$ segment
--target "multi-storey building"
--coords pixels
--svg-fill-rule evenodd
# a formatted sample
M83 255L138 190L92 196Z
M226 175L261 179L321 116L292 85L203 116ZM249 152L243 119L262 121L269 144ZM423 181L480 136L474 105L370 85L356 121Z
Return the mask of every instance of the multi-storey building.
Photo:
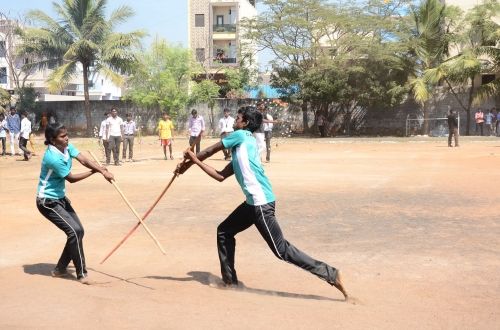
M14 73L20 74L23 63L30 60L15 55L16 44L19 40L13 31L20 25L16 21L5 19L0 19L0 87L14 94L16 87ZM21 73L17 79L24 80L24 86L31 86L35 89L39 96L39 100L51 101L70 100L84 100L82 68L77 68L77 72L72 80L58 94L52 94L48 91L47 80L55 67L47 67L39 70L33 70L28 73ZM97 72L93 72L91 67L89 79L89 89L90 99L95 100L115 100L121 97L121 88L115 85L108 79L101 75Z
M257 11L255 7L255 0L188 0L188 45L196 59L205 69L208 72L214 73L222 67L237 67L241 64L257 66L256 59L255 49L249 41L243 39L243 32L238 23L244 18L250 18L257 15Z

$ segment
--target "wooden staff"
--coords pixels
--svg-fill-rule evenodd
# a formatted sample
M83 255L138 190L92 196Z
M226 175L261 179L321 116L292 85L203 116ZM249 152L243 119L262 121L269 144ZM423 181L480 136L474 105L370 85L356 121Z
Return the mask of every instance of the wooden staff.
M145 213L142 218L142 221L136 223L121 241L108 253L100 263L102 264L122 245L135 231L146 219L170 187L175 179L179 174L175 172L168 184L150 207ZM201 138L201 133L197 137L193 144L190 147L192 151L194 147L200 140ZM183 164L187 161L184 159L181 164Z
M138 219L140 225L141 223L148 234L154 241L163 254L167 254L166 253L161 244L150 230L145 224L140 216L125 196L114 180L111 181L111 182L118 192L127 205L134 214ZM99 165L100 163L96 156L90 151L88 151L90 154Z

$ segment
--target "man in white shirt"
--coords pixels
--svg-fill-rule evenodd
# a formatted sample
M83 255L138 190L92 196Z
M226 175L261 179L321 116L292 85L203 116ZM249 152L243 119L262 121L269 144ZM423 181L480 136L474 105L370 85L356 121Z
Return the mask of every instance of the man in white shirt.
M103 115L105 115L105 119L101 122L100 126L99 135L99 139L104 149L106 161L106 164L109 165L110 161L111 154L111 150L109 147L109 136L105 135L107 134L107 119L112 115L108 112L107 112Z
M190 119L189 120L188 128L190 137L189 142L190 146L196 139L198 135L203 134L203 133L205 129L205 124L204 120L202 116L197 114L197 110L193 109L192 108L191 115L192 115ZM201 148L201 137L200 139L196 145L196 153L199 153Z
M232 132L234 131L234 118L230 115L230 111L228 108L224 108L224 117L222 117L219 121L219 128L221 140ZM224 157L225 160L230 160L231 158L231 154L229 149L223 149Z
M106 136L108 136L109 142L109 147L113 153L113 157L115 165L117 166L121 165L119 157L120 145L121 141L123 141L124 132L123 131L123 121L117 114L116 108L112 108L111 113L111 117L107 118L107 123Z
M7 122L5 119L5 115L2 113L0 113L0 140L2 144L2 154L0 155L5 156L6 154L6 132Z
M19 138L19 148L23 151L24 155L24 160L27 161L31 158L32 154L31 153L27 148L27 143L29 139L31 132L31 123L27 117L27 112L23 111L21 115L22 119L21 120L21 128Z

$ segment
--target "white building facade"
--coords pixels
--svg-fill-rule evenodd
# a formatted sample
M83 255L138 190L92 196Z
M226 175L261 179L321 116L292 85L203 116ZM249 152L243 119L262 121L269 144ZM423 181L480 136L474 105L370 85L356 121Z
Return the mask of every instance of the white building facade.
M0 21L0 87L15 95L16 85L14 79L14 71L19 72L23 64L27 59L16 57L15 52L17 39L12 31L20 24L14 21L4 19ZM56 94L51 94L48 90L46 82L54 68L50 67L30 72L24 84L25 87L31 86L35 89L39 96L39 100L44 101L84 100L83 85L83 71L80 65L75 76L71 82L62 90ZM91 68L89 79L89 92L91 100L117 100L121 98L122 94L121 88L112 83L111 81L97 72L92 72ZM9 62L14 63L9 66Z

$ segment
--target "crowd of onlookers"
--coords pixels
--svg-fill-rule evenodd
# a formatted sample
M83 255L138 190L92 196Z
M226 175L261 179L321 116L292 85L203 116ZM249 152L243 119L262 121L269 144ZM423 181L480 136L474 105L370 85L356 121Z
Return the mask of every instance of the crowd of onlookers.
M485 113L482 108L477 109L475 116L475 121L476 125L475 129L476 135L487 136L491 136L493 135L500 136L500 128L499 130L500 122L500 112L494 107L485 111L487 112Z
M17 112L15 106L11 106L10 111L6 117L4 113L0 113L0 139L2 147L1 155L6 156L6 150L7 136L9 137L10 147L10 155L21 155L21 150L23 154L23 160L27 161L32 157L32 152L27 148L27 144L30 138L32 125L28 117L28 112L22 111L19 115Z
M111 157L115 165L119 166L124 162L134 162L134 140L139 129L130 113L126 113L126 120L121 119L116 108L112 108L110 112L106 113L104 119L101 123L98 136L100 143L103 147L107 165L111 164ZM15 106L11 106L10 111L6 114L0 112L0 128L1 156L7 155L7 142L10 142L10 155L23 155L23 160L29 161L33 153L27 147L32 130L32 124L26 111L17 112ZM494 107L485 111L479 107L474 115L476 135L487 136L500 136L500 112ZM174 124L168 114L164 113L157 126L158 138L163 151L164 159L174 159L172 147L173 143ZM268 113L266 107L259 107L265 116L262 129L254 133L259 145L259 152L266 151L266 161L270 161L270 143L273 119ZM203 135L205 128L205 122L202 116L198 114L196 109L192 109L188 124L189 144L196 143L195 148L196 152L200 152L200 139L196 139L199 134ZM224 109L224 115L219 121L218 128L222 138L233 131L234 120L229 109ZM40 130L44 130L47 125L54 122L54 118L50 118L44 113L40 122ZM231 157L229 150L224 150L224 158L229 161Z

